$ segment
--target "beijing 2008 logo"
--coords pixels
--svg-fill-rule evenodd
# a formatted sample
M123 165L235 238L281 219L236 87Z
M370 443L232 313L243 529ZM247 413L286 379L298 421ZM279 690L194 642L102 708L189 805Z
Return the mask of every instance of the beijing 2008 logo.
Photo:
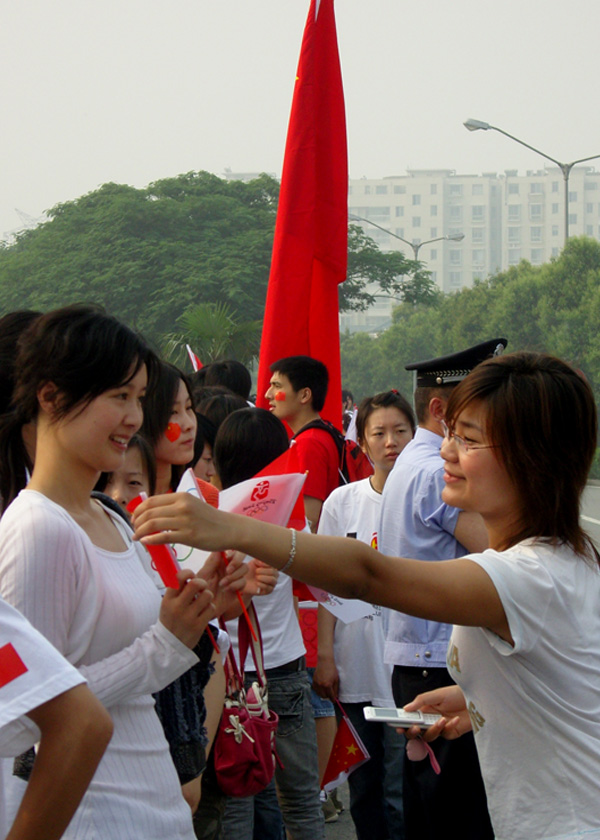
M252 492L251 497L251 501L259 501L267 498L269 493L269 489L270 485L268 480L266 480L258 483Z

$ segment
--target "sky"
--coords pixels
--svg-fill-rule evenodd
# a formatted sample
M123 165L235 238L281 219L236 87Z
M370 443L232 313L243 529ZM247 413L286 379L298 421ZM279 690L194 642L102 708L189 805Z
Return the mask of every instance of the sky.
M280 173L296 68L310 0L4 0L0 0L0 103L0 239L23 226L16 209L35 219L58 203L74 199L110 181L143 187L154 181L194 170ZM543 169L544 159L494 131L468 133L462 124L468 117L490 122L564 163L600 153L600 109L594 95L600 61L597 0L429 0L334 0L346 102L350 178L404 175L407 169L445 168L472 174Z

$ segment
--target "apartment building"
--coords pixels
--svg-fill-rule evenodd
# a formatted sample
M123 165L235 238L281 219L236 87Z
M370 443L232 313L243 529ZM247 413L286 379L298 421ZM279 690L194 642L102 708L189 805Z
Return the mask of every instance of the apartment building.
M515 170L508 170L501 174L461 175L452 170L409 170L404 176L392 176L379 179L352 179L349 184L349 213L377 243L382 250L400 250L412 259L416 247L419 258L431 272L434 281L444 293L455 291L526 259L536 266L559 254L565 240L564 179L558 166L520 174ZM579 166L570 171L568 200L569 232L571 236L585 235L600 239L600 174L593 167ZM341 316L341 329L376 331L388 327L394 301L381 299L374 308L364 313L349 313Z

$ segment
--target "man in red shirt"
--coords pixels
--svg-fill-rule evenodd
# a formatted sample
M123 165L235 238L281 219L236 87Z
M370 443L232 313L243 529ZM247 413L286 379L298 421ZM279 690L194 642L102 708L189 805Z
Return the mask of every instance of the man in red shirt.
M339 484L339 452L331 434L324 429L312 428L302 431L304 427L320 418L328 387L328 370L322 362L307 356L291 356L279 360L270 365L271 377L269 387L265 395L270 404L270 410L290 427L295 438L300 469L308 472L304 488L305 512L312 531L316 532L322 505L327 497Z

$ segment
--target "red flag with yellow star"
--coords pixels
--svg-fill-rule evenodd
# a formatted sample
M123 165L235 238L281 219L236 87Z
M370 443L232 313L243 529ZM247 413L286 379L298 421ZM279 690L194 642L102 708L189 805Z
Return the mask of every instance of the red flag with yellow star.
M348 779L349 774L370 759L370 755L338 700L339 706L343 714L342 718L339 724L330 757L321 784L321 788L329 793Z

